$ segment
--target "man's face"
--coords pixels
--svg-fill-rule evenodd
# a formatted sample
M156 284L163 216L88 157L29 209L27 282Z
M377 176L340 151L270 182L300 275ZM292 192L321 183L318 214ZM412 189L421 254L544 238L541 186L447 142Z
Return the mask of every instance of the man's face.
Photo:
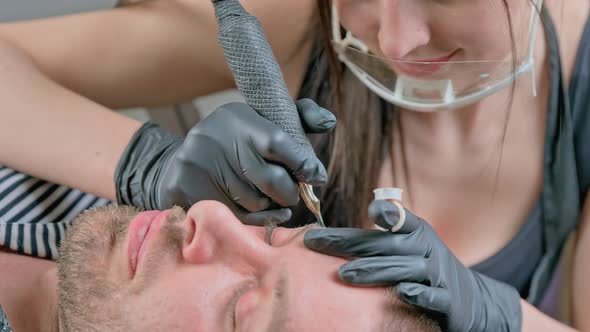
M302 240L306 228L295 229L275 228L270 235L267 228L243 225L224 205L210 201L196 204L186 214L179 209L138 213L124 207L120 212L112 208L86 213L71 229L60 257L60 300L75 308L77 303L93 309L90 313L125 322L133 330L172 329L186 331L367 331L378 330L386 316L392 313L392 301L383 288L360 288L347 286L338 280L336 273L344 259L319 254L306 249Z

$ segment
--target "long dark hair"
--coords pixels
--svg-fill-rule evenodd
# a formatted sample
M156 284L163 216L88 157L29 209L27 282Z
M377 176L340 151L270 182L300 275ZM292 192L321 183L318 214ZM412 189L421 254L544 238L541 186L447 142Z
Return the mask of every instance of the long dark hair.
M381 100L340 63L331 45L331 12L329 0L317 0L319 19L319 34L310 66L300 96L313 98L321 105L331 110L338 119L338 125L334 132L316 148L320 156L327 165L330 178L328 186L321 194L323 212L328 226L356 227L362 226L362 221L366 219L366 210L377 182L380 168L385 154L383 143L388 141L392 119L391 105Z
M323 80L317 88L318 93L309 93L313 88L303 92L334 112L338 119L338 124L335 131L319 149L319 155L330 156L325 161L328 165L330 180L328 187L322 194L325 209L323 209L329 226L362 227L367 219L367 208L372 198L372 191L377 185L382 164L388 153L386 148L391 140L392 130L396 112L393 106L379 98L350 73L339 61L331 45L331 0L317 0L317 6L319 17L319 41L313 56L320 57L311 70L323 70L324 75L311 76L317 80ZM503 133L501 150L496 172L496 184L502 160L503 149L515 87L512 83ZM507 0L500 0L505 10L511 39L512 54L516 55L516 46L511 15ZM513 55L512 70L516 71L516 59ZM309 70L306 79L310 78Z

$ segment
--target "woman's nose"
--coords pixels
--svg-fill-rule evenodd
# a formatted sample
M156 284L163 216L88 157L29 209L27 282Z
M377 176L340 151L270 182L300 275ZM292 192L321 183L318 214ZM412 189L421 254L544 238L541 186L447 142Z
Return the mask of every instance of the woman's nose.
M185 261L191 264L201 264L225 262L234 266L250 266L259 270L269 266L272 261L274 252L270 246L264 241L262 228L251 227L243 225L225 205L215 201L203 201L193 205L187 214L187 236L183 245L182 254Z
M378 39L380 50L387 59L404 60L412 51L428 44L430 40L430 32L426 18L425 12L419 3L421 1L411 0L386 0L382 2L380 24L378 34Z

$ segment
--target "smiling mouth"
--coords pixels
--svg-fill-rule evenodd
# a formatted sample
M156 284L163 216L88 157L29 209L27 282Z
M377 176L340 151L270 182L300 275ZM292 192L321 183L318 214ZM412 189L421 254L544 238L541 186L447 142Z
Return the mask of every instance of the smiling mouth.
M404 61L396 62L392 64L396 71L399 73L405 74L409 76L420 77L424 77L432 75L440 71L446 66L447 66L449 62L460 50L456 50L448 55L440 58L424 60L420 60Z

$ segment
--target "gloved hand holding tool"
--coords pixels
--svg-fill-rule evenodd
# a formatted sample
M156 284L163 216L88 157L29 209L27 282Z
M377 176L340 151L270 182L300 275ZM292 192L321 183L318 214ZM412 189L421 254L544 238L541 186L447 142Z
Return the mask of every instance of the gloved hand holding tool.
M445 245L428 223L405 209L405 220L400 219L400 210L393 204L385 200L374 200L369 207L369 215L376 224L389 230L402 221L403 225L396 233L389 231L342 228L312 229L305 234L304 242L307 247L318 252L334 256L349 257L361 257L340 267L339 276L344 282L357 285L383 286L394 285L399 298L408 303L425 309L434 314L445 331L460 332L482 332L486 331L503 332L515 332L521 330L522 318L519 293L513 287L487 277L464 266Z
M252 108L262 116L279 126L293 138L298 144L297 149L303 149L307 155L315 155L313 148L305 134L295 106L289 94L281 71L270 46L265 37L260 23L256 18L245 11L238 0L212 0L219 29L219 42L223 49L226 60L234 76L237 87ZM299 183L300 193L307 207L313 212L319 223L323 225L319 200L313 192L312 184L304 181Z
M187 208L199 200L217 200L228 206L245 224L262 225L265 221L284 222L290 218L291 211L285 207L295 205L298 201L297 181L320 185L327 181L326 169L312 151L299 148L299 144L279 127L262 117L245 103L231 103L221 107L192 128L184 140L165 131L155 124L147 123L136 132L119 162L115 175L118 202L139 207L147 210L156 209L162 210L177 205ZM332 129L336 123L334 115L307 98L296 102L298 112L307 133L323 133Z

